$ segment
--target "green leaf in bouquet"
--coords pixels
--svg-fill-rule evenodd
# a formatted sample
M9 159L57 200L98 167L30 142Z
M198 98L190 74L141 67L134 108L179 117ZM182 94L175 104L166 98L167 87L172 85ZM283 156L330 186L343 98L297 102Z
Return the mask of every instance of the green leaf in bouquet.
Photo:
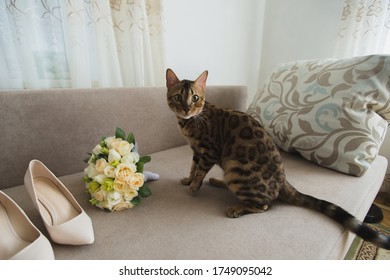
M92 205L96 205L99 201L95 198L91 198L89 201Z
M151 161L151 157L147 155L145 156L141 156L139 160L139 162L141 162L145 164L146 163L150 162Z
M141 200L139 196L136 197L131 200L131 203L136 206L139 206L141 204Z
M118 138L125 139L126 137L125 138L125 133L121 128L117 127L115 133L115 137Z
M82 179L84 182L89 183L93 181L92 179L87 176L89 175L85 175Z
M102 147L102 152L101 153L106 156L108 156L109 152L109 151L108 147Z
M136 163L137 168L137 172L142 173L143 173L144 167L144 163L140 161Z
M92 159L91 160L92 162L96 164L96 161L103 158L104 159L107 161L108 161L108 155L102 154L98 154L100 155L94 155Z
M89 157L84 159L83 161L86 163L88 163L91 158L93 154L91 153L86 153L90 156Z
M115 168L121 163L117 160L115 160L111 162L108 164L112 166Z
M89 161L95 164L96 162L99 158L99 156L92 154L91 155L91 156L87 162L88 164Z
M99 143L102 148L107 148L107 143L106 145L105 139L108 137L102 137L100 143Z
M129 133L129 135L128 135L126 140L130 143L135 145L135 137L133 133Z
M152 193L148 185L146 184L144 184L140 189L139 187L138 193L143 197L147 197L151 195Z

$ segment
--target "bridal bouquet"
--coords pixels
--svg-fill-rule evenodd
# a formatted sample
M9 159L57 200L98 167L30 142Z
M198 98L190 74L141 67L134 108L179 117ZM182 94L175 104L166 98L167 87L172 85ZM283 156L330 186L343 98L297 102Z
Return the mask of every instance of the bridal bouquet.
M140 157L135 148L135 138L131 132L126 138L125 132L121 129L117 128L114 136L101 139L99 144L95 146L91 153L87 153L91 155L85 160L88 164L84 171L85 175L83 179L86 184L86 188L91 198L90 203L102 209L106 209L110 211L116 211L131 208L135 205L139 205L141 201L140 197L146 197L151 195L151 191L145 183L145 177L143 173L144 165L151 160L150 156L144 156Z

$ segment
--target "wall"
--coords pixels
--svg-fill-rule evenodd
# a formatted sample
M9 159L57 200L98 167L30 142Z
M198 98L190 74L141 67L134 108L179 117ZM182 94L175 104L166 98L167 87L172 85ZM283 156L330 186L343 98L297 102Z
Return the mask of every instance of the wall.
M333 57L333 53L336 43L336 37L344 1L338 0L297 0L293 1L289 0L267 0L265 6L264 30L262 42L262 52L260 65L259 82L260 90L265 80L278 63L304 59ZM384 156L390 161L390 128L379 153ZM390 174L390 164L386 172ZM390 183L388 187L390 193Z
M267 0L265 7L266 12L265 16L261 62L259 77L259 86L260 88L275 66L282 62L287 62L297 60L332 57L334 48L344 1L338 0L297 0L293 1L289 0Z
M334 46L343 4L341 0L247 0L243 1L235 0L163 0L166 62L166 66L172 68L180 78L186 78L195 79L205 68L209 70L208 84L243 84L248 86L249 101L272 70L278 63L293 60L332 56Z
M205 69L209 70L208 84L219 85L243 84L248 86L249 100L252 99L258 88L261 88L265 80L278 63L304 59L332 57L336 42L336 37L344 1L340 0L244 0L163 0L164 14L166 65L174 70L180 78L195 79ZM390 159L390 131L379 153ZM387 172L390 173L390 165Z
M165 37L166 66L174 70L179 78L196 79L205 69L209 70L208 85L247 85L253 93L256 89L261 51L262 28L265 0L247 0L243 1L235 0L163 0Z

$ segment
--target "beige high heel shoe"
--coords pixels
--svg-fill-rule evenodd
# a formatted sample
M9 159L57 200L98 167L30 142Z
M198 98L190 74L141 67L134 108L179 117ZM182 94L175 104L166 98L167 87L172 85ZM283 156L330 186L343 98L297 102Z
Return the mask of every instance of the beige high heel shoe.
M30 163L24 178L25 186L35 206L38 210L43 220L51 239L56 243L72 245L81 245L92 244L94 241L94 233L91 219L89 217L66 187L62 183L43 163L37 160L32 160Z
M54 255L52 247L48 239L35 227L22 209L8 196L4 193L0 191L0 259L5 260L9 259L12 260L26 260L41 259L52 260L54 259Z

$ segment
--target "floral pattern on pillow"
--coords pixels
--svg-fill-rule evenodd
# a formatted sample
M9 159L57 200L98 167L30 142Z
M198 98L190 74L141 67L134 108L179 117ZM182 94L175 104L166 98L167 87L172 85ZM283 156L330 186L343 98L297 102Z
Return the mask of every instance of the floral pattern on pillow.
M297 152L305 158L323 166L345 173L357 176L363 175L377 155L385 136L390 117L390 56L382 55L372 55L338 60L317 60L299 61L279 65L274 71L266 82L263 88L257 93L248 109L248 113L261 123L281 149L288 152Z

